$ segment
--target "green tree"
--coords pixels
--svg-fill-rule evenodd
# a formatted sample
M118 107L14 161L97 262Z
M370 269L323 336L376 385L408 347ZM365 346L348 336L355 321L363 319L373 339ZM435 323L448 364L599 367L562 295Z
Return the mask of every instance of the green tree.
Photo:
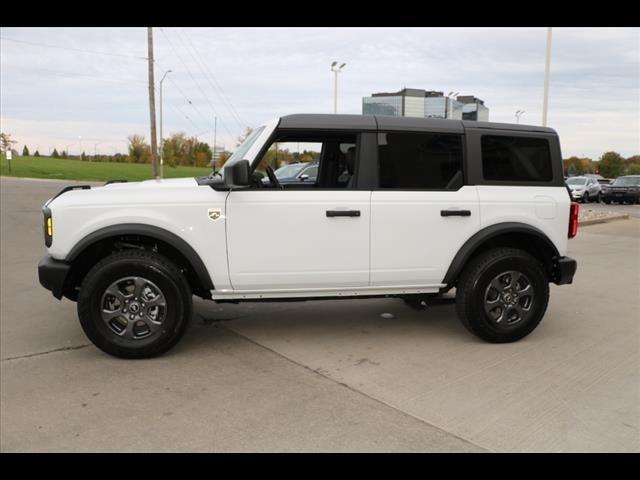
M41 156L38 150L35 151L33 156L35 157L39 157Z
M27 146L28 145L24 145L22 153L22 156L28 156L30 155L29 150Z
M4 153L5 153L12 148L12 144L14 144L18 142L14 140L13 141L10 134L6 133L0 133L0 148L3 154Z
M605 177L610 178L614 178L619 176L623 173L625 165L623 157L618 153L613 151L609 151L604 153L600 158L598 164L600 174Z
M629 175L640 175L640 163L633 163L626 167L626 174Z
M151 159L151 150L150 145L146 143L144 136L135 134L128 137L129 144L128 148L129 156L129 161L135 163L150 163Z
M60 154L58 152L56 148L55 147L51 155L52 158L60 158Z
M593 161L589 158L582 158L574 156L563 160L564 172L568 175L581 175L587 173L593 173L595 170L595 166Z

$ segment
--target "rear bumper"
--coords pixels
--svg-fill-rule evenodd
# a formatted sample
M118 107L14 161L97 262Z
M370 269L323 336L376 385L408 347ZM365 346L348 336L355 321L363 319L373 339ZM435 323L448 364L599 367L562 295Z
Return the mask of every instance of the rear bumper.
M54 297L58 299L62 298L64 289L65 281L68 275L71 265L63 261L56 260L52 257L48 255L41 259L38 265L38 273L40 284L45 288L51 291Z
M571 284L577 268L577 263L575 259L563 256L554 260L553 265L552 279L554 283L558 285Z

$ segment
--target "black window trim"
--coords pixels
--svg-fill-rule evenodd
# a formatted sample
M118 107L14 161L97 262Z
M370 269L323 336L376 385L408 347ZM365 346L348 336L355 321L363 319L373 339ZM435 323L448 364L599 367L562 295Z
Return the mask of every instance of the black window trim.
M467 128L465 132L468 156L465 164L468 171L467 184L485 186L515 186L522 187L526 186L553 187L560 186L565 188L559 138L557 134L550 132L518 131L502 129L491 129ZM552 176L551 180L545 181L484 180L483 171L481 142L482 136L494 136L517 137L535 138L547 140L550 154Z

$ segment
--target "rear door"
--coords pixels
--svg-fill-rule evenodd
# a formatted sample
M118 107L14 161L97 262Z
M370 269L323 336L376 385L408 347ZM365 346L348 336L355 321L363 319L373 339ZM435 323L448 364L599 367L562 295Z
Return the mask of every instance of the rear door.
M480 223L478 197L475 186L464 185L463 158L464 146L462 125L453 121L450 127L432 130L402 131L385 129L384 120L379 117L378 154L379 186L371 196L371 272L370 285L375 286L414 286L439 285L456 253L465 241L477 231Z

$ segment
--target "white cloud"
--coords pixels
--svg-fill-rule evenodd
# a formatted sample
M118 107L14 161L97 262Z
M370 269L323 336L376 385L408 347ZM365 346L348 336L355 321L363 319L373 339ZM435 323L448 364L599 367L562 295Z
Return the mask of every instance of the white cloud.
M212 144L214 115L218 115L218 138L230 148L244 123L254 126L274 116L297 112L331 112L334 80L328 66L334 59L348 63L340 77L340 112L361 113L361 98L377 91L399 90L403 86L474 94L486 101L492 121L513 122L516 109L526 110L521 123L540 124L546 28L182 28L154 28L157 81L167 68L173 70L164 84L164 131L199 134ZM130 133L148 134L147 62L127 56L146 57L146 28L3 28L2 37L124 56L112 56L2 41L1 108L3 127L22 143L43 144L81 135L124 145ZM549 122L561 135L563 154L598 156L605 150L616 150L627 156L638 153L640 94L639 78L640 30L627 28L554 28Z

